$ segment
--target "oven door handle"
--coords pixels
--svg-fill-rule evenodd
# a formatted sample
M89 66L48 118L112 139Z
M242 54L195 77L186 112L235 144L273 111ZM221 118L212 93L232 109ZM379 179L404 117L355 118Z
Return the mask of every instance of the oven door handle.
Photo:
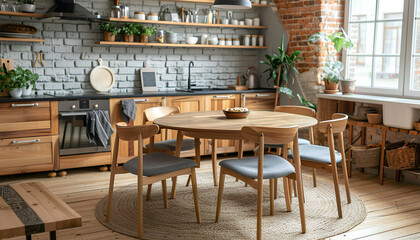
M58 114L63 117L76 116L86 116L87 114L87 112L63 112Z

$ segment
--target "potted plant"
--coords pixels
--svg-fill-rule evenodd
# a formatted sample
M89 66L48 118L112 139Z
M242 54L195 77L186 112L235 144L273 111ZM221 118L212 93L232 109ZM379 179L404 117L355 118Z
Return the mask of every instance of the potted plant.
M325 85L325 93L336 93L338 88L338 83L343 79L342 72L344 70L344 66L341 61L335 60L335 55L339 53L343 49L350 50L353 46L353 44L343 29L342 28L342 32L339 32L328 35L322 32L316 33L308 37L308 42L314 43L319 41L325 44L325 47L327 51L327 61L324 68L323 77ZM336 52L335 54L331 54L329 48L329 43L332 43Z
M34 13L36 9L36 5L34 4L34 0L18 0L22 3L21 8L22 12L33 13Z
M123 31L124 35L124 41L127 42L134 42L134 34L136 34L138 32L139 28L138 29L138 24L132 23L126 23L122 26L121 30Z
M22 96L29 96L32 94L32 90L35 90L35 84L37 80L38 82L39 76L37 73L32 73L29 69L25 69L27 70L24 70L25 80L26 80L25 85L23 88Z
M272 78L274 84L278 88L277 93L283 93L289 96L289 97L293 97L293 91L287 87L288 78L291 77L293 78L292 72L300 73L294 66L296 61L303 59L299 56L301 53L301 51L294 51L291 55L287 55L284 46L284 34L283 36L280 48L278 47L279 54L273 53L270 57L269 53L265 55L267 61L261 61L259 62L268 65L268 68L262 73L268 72L269 74L267 81L267 84ZM280 68L280 73L278 72Z
M28 69L24 70L20 67L15 70L13 69L9 71L3 67L1 67L0 72L5 74L0 75L0 91L2 91L6 88L8 88L11 96L14 97L21 97L23 92L24 88L30 88L30 87L34 88L34 83L38 80L39 76L38 74L34 74Z
M99 25L100 30L103 30L104 32L104 40L107 41L115 41L115 37L121 30L116 24L109 22L104 22Z
M155 34L156 32L156 27L146 27L142 26L141 28L140 37L140 42L144 43L148 43L149 41L149 37Z

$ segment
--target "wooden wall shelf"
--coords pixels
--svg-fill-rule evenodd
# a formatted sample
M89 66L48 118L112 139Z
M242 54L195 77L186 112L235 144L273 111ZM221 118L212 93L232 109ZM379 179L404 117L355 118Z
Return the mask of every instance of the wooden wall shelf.
M42 14L31 13L15 12L4 11L0 11L0 15L15 16L29 17L36 18L41 18L45 16Z
M214 0L167 0L165 1L176 2L183 2L190 3L207 4L213 4L214 2ZM266 4L252 4L253 7L267 7L270 5Z
M107 41L98 41L100 42L95 42L96 44L103 45L111 45L130 46L159 47L176 47L197 48L215 48L236 49L266 49L269 47L265 46L237 46L215 45L193 44L182 44L160 43L151 43L129 42L123 42L117 41L113 42Z
M268 29L268 26L256 26L240 25L222 24L218 24L198 23L181 22L161 21L144 20L132 19L112 18L110 18L110 21L119 22L128 22L137 23L152 24L173 25L187 26L198 27L209 27L230 28L238 28L257 29Z
M0 37L0 41L8 41L25 42L42 42L42 43L46 40L42 39L38 39L26 38L12 38Z

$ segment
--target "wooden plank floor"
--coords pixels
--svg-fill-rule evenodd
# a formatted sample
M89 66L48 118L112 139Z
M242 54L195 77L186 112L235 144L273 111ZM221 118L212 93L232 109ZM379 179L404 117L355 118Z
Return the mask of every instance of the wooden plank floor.
M405 184L386 179L383 186L379 185L377 176L362 173L354 172L350 182L351 191L363 199L367 207L368 215L364 222L348 232L329 239L391 239L395 238L402 239L420 239L420 186ZM52 179L46 178L46 173L28 174L4 177L0 177L0 184L6 184L17 182L39 181L46 185L49 189L60 197L83 217L83 227L59 231L57 233L57 239L134 239L112 231L99 224L94 215L94 209L97 202L107 194L109 179L109 172L99 172L97 168L70 170L67 177L57 177ZM116 187L137 182L135 176L128 174L122 174L117 176ZM332 177L328 174L318 170L318 180L331 181ZM199 171L209 171L211 167L211 161L203 160ZM34 235L32 239L49 239L46 233ZM304 168L304 174L309 174L313 171ZM25 239L22 237L17 237L16 240Z

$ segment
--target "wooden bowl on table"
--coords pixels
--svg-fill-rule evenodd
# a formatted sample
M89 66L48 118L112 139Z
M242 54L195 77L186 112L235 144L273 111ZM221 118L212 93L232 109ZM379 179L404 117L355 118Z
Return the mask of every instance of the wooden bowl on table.
M368 121L371 124L381 124L382 122L382 114L366 114Z
M242 119L247 118L251 111L245 108L229 108L225 110L223 110L223 112L227 119Z

